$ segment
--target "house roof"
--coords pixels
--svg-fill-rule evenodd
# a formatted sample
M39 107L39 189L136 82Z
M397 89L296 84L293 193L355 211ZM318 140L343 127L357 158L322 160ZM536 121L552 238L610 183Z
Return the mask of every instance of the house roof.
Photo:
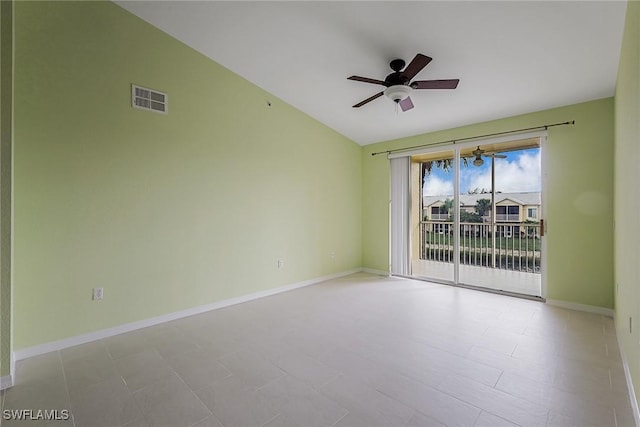
M541 192L515 192L513 193L497 193L495 197L496 204L508 199L522 205L541 205ZM480 199L491 199L491 193L483 193L481 194L462 194L460 197L461 206L475 206ZM451 199L453 195L442 195L440 196L423 196L423 206L428 207L438 202L443 202L447 199Z

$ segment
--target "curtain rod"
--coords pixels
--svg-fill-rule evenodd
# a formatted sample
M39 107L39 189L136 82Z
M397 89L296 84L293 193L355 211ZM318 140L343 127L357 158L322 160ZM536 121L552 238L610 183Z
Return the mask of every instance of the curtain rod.
M529 128L525 128L495 133L449 140L414 146L372 153L371 155L374 156L381 154L389 154L397 152L407 151L419 148L424 148L432 146L450 143L456 144L456 143L480 138L484 138L528 131L541 130L546 130L551 127L567 125L575 125L575 120L565 122L545 125Z

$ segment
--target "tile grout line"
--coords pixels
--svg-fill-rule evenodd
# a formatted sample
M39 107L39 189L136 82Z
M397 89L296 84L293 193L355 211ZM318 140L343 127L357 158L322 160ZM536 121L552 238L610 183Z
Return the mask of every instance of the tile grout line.
M75 416L72 411L70 393L65 369L60 350L57 350L56 352L60 363L64 381L66 394L68 402L69 407L70 417L72 421L73 426L75 427Z
M163 358L163 360L166 364L171 372L173 372L178 378L187 388L190 392L203 406L205 408L210 412L210 416L213 416L218 422L222 423L209 407L205 404L195 391L191 388L177 371L169 364L167 360ZM191 424L191 426L194 426L209 417L205 417ZM145 416L146 418L146 414L142 414Z
M333 427L337 425L337 424L351 413L352 412L345 408L344 408L347 412L341 417L333 423L330 427Z
M274 416L265 421L264 423L260 424L260 427L264 427L265 426L272 421L276 419L282 415L281 412L277 412ZM224 424L223 427L225 427Z

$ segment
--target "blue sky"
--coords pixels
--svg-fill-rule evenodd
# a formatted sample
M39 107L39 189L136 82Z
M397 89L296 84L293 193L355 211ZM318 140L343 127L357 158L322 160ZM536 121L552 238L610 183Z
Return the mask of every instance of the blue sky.
M503 159L496 159L496 190L503 192L517 192L540 191L540 179L541 175L540 160L540 148L535 148L504 153L508 158ZM461 183L460 190L462 194L477 188L491 191L491 159L483 156L484 164L479 167L472 165L472 159L469 159L469 166L461 168ZM426 177L423 189L423 195L435 196L440 195L453 195L453 170L445 171L434 166L430 174Z

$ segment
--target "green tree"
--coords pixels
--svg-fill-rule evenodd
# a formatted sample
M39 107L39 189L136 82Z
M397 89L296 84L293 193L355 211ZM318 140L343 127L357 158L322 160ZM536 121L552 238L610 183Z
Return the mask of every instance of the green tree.
M450 213L453 207L453 199L451 199L447 198L440 207L439 209L441 213Z
M473 212L469 212L465 210L461 210L460 213L460 220L461 222L472 223L482 223L483 221L481 216L477 213Z
M476 213L481 217L482 217L491 210L491 200L489 199L479 199L476 204L475 209Z

